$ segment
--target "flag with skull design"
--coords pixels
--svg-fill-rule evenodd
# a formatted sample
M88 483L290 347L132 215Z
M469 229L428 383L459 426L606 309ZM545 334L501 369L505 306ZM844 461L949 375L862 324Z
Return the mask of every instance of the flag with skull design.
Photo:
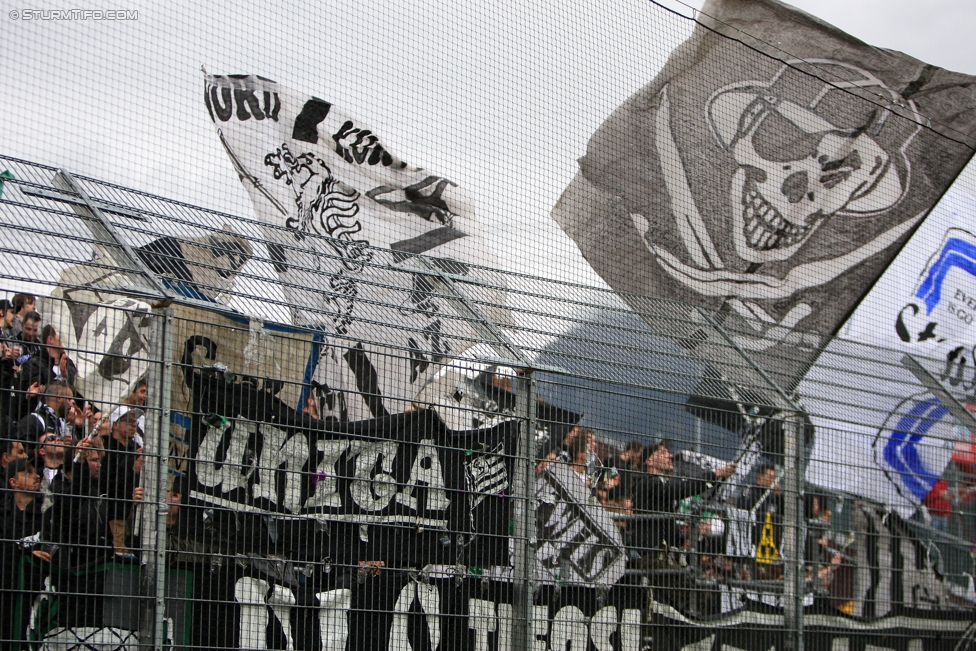
M976 133L976 79L930 66L901 53L874 48L813 17L773 0L708 0L691 37L676 50L656 78L617 109L590 140L579 171L553 210L553 217L575 241L588 261L615 290L639 295L670 298L717 310L733 339L786 389L793 390L820 348L822 338L836 330L972 156Z
M464 352L478 336L470 324L471 314L456 318L458 299L452 301L448 280L473 275L472 265L495 266L470 202L454 182L398 159L363 121L328 102L254 75L206 75L205 102L220 139L252 201L265 239L266 255L260 255L274 270L293 323L323 331L307 369L303 382L313 387L321 415L333 415L344 421L378 417L403 410L444 363ZM505 319L503 293L490 289L475 297L495 322ZM501 286L493 276L489 286Z

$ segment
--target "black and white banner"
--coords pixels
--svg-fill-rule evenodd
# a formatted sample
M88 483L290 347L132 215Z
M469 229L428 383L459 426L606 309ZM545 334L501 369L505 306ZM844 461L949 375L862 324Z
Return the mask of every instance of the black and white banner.
M326 339L312 368L312 380L337 392L331 408L342 420L356 421L400 411L439 369L441 363L464 353L475 333L469 325L453 316L451 300L437 297L438 273L465 276L469 264L495 266L470 201L453 181L399 160L365 123L327 101L298 93L269 80L253 75L206 76L205 101L221 141L250 196L264 232L268 259L278 276L294 324L322 327ZM493 306L504 305L504 292L497 292L486 301ZM502 320L499 309L488 308L495 323ZM434 270L416 257L428 255ZM373 247L390 250L380 256Z
M577 174L551 214L578 245L590 264L613 288L639 296L671 298L728 312L725 325L743 349L787 388L794 387L821 346L822 336L834 333L972 155L976 128L976 86L972 77L939 69L900 53L873 48L804 13L774 0L709 0L702 9L693 35L674 52L659 75L618 108L592 137ZM737 382L736 371L730 363L720 369Z
M570 469L569 464L557 462L548 465L536 480L537 524L536 578L540 581L610 587L623 578L627 557L620 532L606 510L597 501L594 493L586 486L587 478Z
M287 584L253 572L239 570L214 572L197 587L194 644L206 648L286 649L324 651L437 651L441 650L502 651L517 647L512 637L514 614L512 586L508 583L476 579L462 581L429 578L420 573L384 571L364 578L332 575L319 580ZM532 610L534 649L601 651L638 651L644 647L641 642L643 589L620 585L606 593L593 589L537 589Z
M507 564L509 480L519 424L510 420L490 429L465 432L450 432L431 409L354 423L322 422L296 412L271 393L248 382L231 382L221 373L206 371L187 374L194 398L190 445L190 495L195 505L219 507L234 515L220 525L219 539L235 551L255 554L278 553L289 559L320 560L327 557L336 562L380 562L387 567L403 567L440 563L486 566Z

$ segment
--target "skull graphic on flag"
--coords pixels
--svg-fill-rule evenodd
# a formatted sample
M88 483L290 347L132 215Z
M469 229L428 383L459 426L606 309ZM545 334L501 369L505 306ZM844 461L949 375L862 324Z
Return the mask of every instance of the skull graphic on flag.
M873 48L808 15L774 1L715 0L707 4L692 37L679 47L655 79L620 106L592 137L577 174L552 212L553 219L574 239L589 262L614 289L640 295L669 298L723 311L725 325L738 344L789 388L795 385L822 344L822 335L832 335L970 158L976 132L976 97L972 78L932 67L902 54ZM739 42L739 27L758 38L760 44Z

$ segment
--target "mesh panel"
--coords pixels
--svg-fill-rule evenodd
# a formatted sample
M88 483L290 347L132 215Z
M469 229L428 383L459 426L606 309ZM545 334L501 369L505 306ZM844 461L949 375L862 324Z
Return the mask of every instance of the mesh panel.
M0 291L0 432L4 469L0 642L19 649L676 649L969 649L973 638L976 442L973 332L976 267L973 79L866 45L791 9L765 1L710 3L702 12L677 4L463 7L442 4L129 8L7 11L9 96L0 169Z

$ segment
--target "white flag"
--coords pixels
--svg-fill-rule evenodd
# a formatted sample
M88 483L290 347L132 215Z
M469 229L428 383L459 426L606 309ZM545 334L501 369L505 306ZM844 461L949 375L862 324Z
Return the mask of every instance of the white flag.
M454 182L399 160L362 121L324 100L299 93L254 75L206 76L206 104L223 144L250 196L263 227L268 256L277 272L294 324L319 328L324 332L316 358L308 361L304 382L318 387L324 411L352 421L401 411L443 363L462 353L477 336L470 325L454 317L450 300L435 294L439 273L465 275L469 264L494 266L470 204ZM418 253L431 258L435 268L429 269L417 260ZM369 247L388 249L388 254Z
M969 434L952 414L947 392L963 404L976 404L976 318L976 199L959 192L947 192L847 322L840 334L847 340L833 340L799 388L817 429L815 447L806 478L815 484L861 495L892 506L906 518L921 503L947 468L956 445L969 445ZM940 383L946 393L934 395L903 362L905 353L924 362L932 379Z

